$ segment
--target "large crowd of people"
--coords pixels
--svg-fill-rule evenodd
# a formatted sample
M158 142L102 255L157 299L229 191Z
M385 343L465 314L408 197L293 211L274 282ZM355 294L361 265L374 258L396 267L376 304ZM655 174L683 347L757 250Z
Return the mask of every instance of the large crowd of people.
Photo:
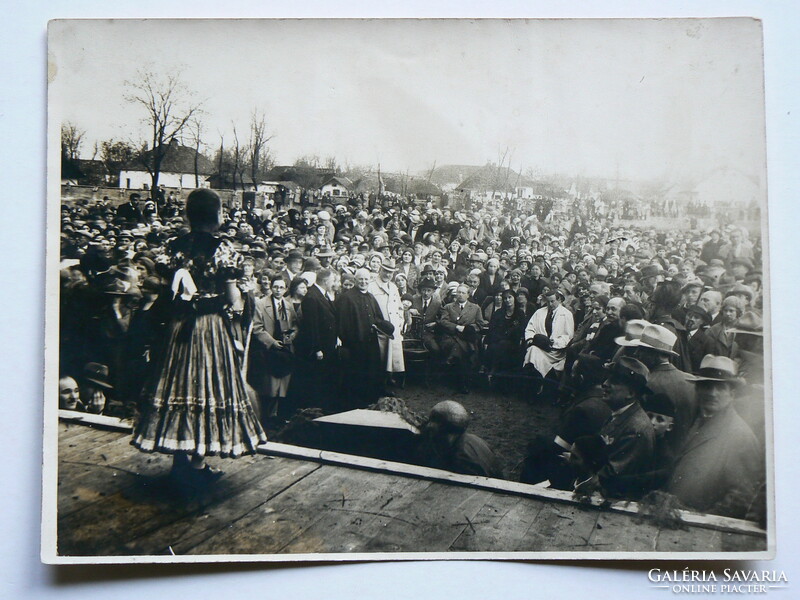
M365 407L404 385L407 370L443 379L462 395L478 384L560 407L556 431L533 431L520 480L610 498L640 499L654 490L668 492L690 509L764 520L766 470L761 238L733 224L713 229L653 230L645 220L627 228L579 202L544 211L535 203L466 201L443 206L412 198L355 198L288 208L243 209L222 205L213 190L196 190L184 201L180 195L150 199L133 192L121 206L83 200L61 206L60 407L135 418L134 444L142 450L174 453L178 472L220 476L202 463L206 455L237 456L251 452L300 408L317 407L327 414ZM497 478L504 475L486 442L467 432L469 416L456 401L434 407L424 432L430 465Z

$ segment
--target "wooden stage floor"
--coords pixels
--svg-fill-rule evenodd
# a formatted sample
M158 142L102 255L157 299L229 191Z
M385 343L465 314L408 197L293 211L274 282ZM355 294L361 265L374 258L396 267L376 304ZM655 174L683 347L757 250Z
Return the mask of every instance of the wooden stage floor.
M463 476L406 465L267 443L263 453L235 460L210 460L225 471L224 477L202 496L187 496L167 479L171 457L139 452L129 444L130 433L62 422L58 428L57 529L59 557L283 554L286 561L308 553L338 554L342 560L355 553L466 552L531 552L556 557L562 553L623 552L639 558L656 553L733 553L749 553L766 550L766 534L749 522L688 514L690 522L684 530L664 529L638 517L630 507L612 510L572 503L569 494L515 483Z

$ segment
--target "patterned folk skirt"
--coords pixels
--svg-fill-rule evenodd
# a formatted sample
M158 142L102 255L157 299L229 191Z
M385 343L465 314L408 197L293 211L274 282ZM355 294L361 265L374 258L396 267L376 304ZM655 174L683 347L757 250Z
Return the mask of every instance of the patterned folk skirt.
M234 457L254 453L257 445L265 443L267 439L249 399L240 364L230 331L222 314L207 314L198 316L193 315L173 321L168 328L168 338L161 363L157 368L153 384L147 389L143 414L134 431L133 445L145 452L180 453Z

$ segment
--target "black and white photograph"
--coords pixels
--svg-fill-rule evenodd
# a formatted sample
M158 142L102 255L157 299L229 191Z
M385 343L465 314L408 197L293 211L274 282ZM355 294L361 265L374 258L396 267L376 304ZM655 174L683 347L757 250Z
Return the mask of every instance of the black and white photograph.
M53 20L48 27L48 158L42 559L49 563L324 561L435 559L768 559L776 554L763 29L759 19L732 18L652 19Z

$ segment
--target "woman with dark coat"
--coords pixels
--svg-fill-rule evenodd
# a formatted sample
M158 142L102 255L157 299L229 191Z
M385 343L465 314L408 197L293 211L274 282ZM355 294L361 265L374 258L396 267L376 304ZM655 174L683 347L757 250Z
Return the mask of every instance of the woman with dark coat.
M502 294L502 307L493 313L490 321L486 338L487 347L485 356L485 360L491 378L498 371L511 370L521 365L523 356L521 343L523 331L528 322L518 310L515 293L510 290L505 290Z

